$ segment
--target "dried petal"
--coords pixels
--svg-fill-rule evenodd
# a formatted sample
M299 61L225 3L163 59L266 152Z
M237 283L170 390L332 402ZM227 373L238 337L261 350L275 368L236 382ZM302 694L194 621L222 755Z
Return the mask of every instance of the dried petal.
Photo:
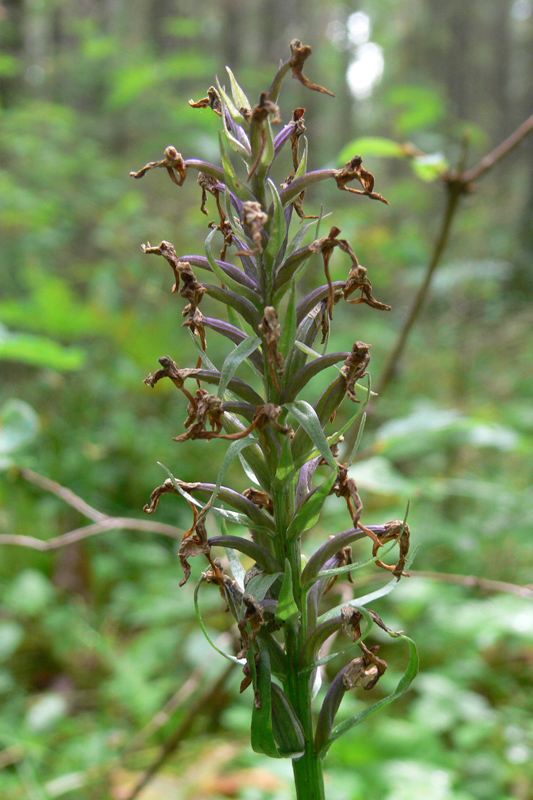
M363 505L358 492L357 486L354 479L348 476L348 471L346 467L340 467L339 472L334 485L332 491L337 497L344 497L355 528L359 525L359 520L363 509Z
M238 626L241 636L241 649L237 655L237 658L245 658L248 652L264 622L261 606L250 593L243 596L243 603L246 609L243 618L238 622Z
M268 221L268 215L263 210L260 203L256 201L245 201L243 204L243 223L251 230L251 237L254 243L255 248L253 252L263 253L262 240L262 236L264 231L264 227Z
M368 277L366 268L356 263L351 269L343 290L344 299L351 304L357 304L364 303L379 310L391 310L391 306L387 305L376 300L372 294L372 285ZM361 297L354 299L348 299L351 294L357 290L361 291Z
M328 310L329 318L332 319L333 313L333 306L336 299L335 292L329 269L329 262L334 249L338 247L349 255L354 266L358 264L356 256L352 248L347 240L341 240L337 238L341 230L335 226L330 229L329 234L313 242L309 245L309 250L314 253L322 253L325 275L327 280L329 289L328 302Z
M361 156L354 156L342 169L336 170L333 173L339 189L357 194L365 195L369 197L380 201L386 204L390 203L380 194L373 192L375 179L372 174L362 167L362 160ZM363 188L362 190L357 190L346 185L354 179L358 180Z
M174 438L175 441L181 442L191 439L207 439L216 438L222 429L223 402L221 398L211 394L204 389L197 389L196 395L189 404L188 409L188 417L184 424L188 429L186 433ZM208 421L213 430L209 432L206 428Z
M263 335L267 350L267 360L272 378L277 390L280 391L278 376L282 374L284 366L283 358L281 354L278 350L278 343L281 333L281 329L276 309L270 305L264 308L264 315L262 321L258 326L259 330Z
M197 101L189 100L189 105L193 108L211 108L217 115L222 116L222 105L219 93L215 87L211 86L207 91L207 97Z
M180 186L184 183L187 173L187 167L182 156L174 146L170 145L165 150L165 158L160 161L150 162L137 172L130 172L130 176L137 179L142 177L151 169L159 167L165 167L173 181Z
M378 559L376 565L391 572L399 579L401 576L409 577L408 573L402 572L406 564L410 546L410 530L408 524L401 520L393 520L385 525L385 531L376 536L373 548L373 556L376 556L379 550L385 543L394 539L399 539L399 558L396 565L388 565Z
M346 360L341 370L346 377L346 391L350 400L354 402L359 402L356 395L355 388L355 382L367 374L366 369L370 360L370 345L360 341L356 341L353 346L350 354Z
M347 690L356 688L356 686L361 685L367 690L373 688L379 679L387 669L387 665L385 661L377 656L376 654L379 649L379 644L368 649L363 642L359 642L359 646L363 652L363 656L353 660L343 672L343 684Z
M273 501L267 493L256 489L252 487L250 487L243 492L243 496L245 497L260 508L266 509L268 513L273 514L274 510Z
M302 71L304 63L313 51L309 45L302 45L301 40L295 39L290 44L291 53L290 66L292 69L293 77L300 81L303 85L310 89L327 94L333 97L335 96L332 92L319 85L313 83L304 76Z

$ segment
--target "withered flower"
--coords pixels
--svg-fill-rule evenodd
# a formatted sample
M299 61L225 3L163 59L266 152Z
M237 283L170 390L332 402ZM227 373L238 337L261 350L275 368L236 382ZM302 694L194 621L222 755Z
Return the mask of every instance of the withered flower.
M266 509L268 513L272 514L274 510L272 498L267 493L256 489L252 487L250 487L243 492L243 496L248 499L260 508Z
M263 210L260 203L256 201L245 201L243 204L243 222L250 230L255 252L263 253L262 239L265 225L268 221L268 215Z
M182 156L173 145L169 145L164 152L165 158L159 161L150 162L137 172L130 172L130 176L137 179L142 177L150 170L154 168L162 167L166 168L173 182L180 186L184 183L187 173L187 167Z
M344 299L349 303L354 304L364 303L379 310L391 311L391 306L387 305L376 300L372 294L372 285L368 277L366 268L356 263L351 269L344 287L343 292ZM348 299L352 293L357 290L361 290L361 294L360 298Z
M201 388L197 390L196 395L189 404L188 409L188 416L184 426L188 428L187 433L174 437L174 441L181 442L191 439L208 439L217 438L222 429L222 416L224 412L222 399L212 394ZM212 428L210 432L206 427L208 421Z
M219 93L215 87L211 86L207 91L207 97L204 98L198 101L189 100L189 105L193 108L211 108L218 116L222 116L222 105Z
M333 173L339 189L356 194L365 195L369 197L380 201L388 205L388 201L380 194L373 192L375 180L372 174L362 167L362 156L355 156L340 169ZM358 180L363 189L358 190L346 185L354 179Z
M387 668L387 663L376 655L380 645L369 648L361 641L359 646L363 652L363 656L355 659L351 662L344 672L343 677L343 682L346 689L349 690L355 689L358 685L362 685L364 689L369 690L374 687Z
M356 395L355 384L362 377L367 374L367 370L370 360L370 345L360 341L356 341L352 347L352 350L341 369L341 373L346 377L346 391L349 398L352 402L359 402Z
M334 226L330 230L329 234L311 243L308 247L312 253L322 253L325 274L329 289L328 302L327 306L328 310L329 318L333 319L333 307L335 300L335 293L329 269L329 262L334 249L338 247L349 255L353 264L357 264L357 259L353 250L347 240L337 238L341 230Z
M291 54L290 65L292 69L293 77L300 81L305 87L334 97L335 96L332 92L317 84L313 83L304 76L302 71L304 63L312 53L312 48L308 45L302 45L301 40L295 39L290 43Z
M263 335L267 350L267 360L272 378L277 390L280 391L280 386L278 376L282 374L284 365L283 357L278 350L278 343L281 333L281 329L276 309L271 306L267 306L264 310L264 315L262 321L259 326L259 330Z

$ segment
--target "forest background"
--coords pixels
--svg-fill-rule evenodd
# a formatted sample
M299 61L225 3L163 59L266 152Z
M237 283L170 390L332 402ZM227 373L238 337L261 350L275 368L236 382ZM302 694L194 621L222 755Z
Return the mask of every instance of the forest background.
M312 77L335 92L336 99L305 93L296 81L283 91L282 109L305 105L312 168L341 165L356 152L345 146L358 137L381 137L413 145L428 155L417 159L384 158L375 138L357 144L391 206L376 208L364 198L340 204L335 190L319 198L371 273L377 296L393 305L392 314L374 314L364 306L342 312L355 337L372 343L372 375L375 386L432 256L444 210L443 169L456 166L467 136L470 168L532 113L533 11L531 0L367 0L352 4L313 0L68 0L6 0L0 4L0 370L1 534L49 539L85 525L85 516L56 495L22 478L19 466L56 481L107 515L143 519L142 507L164 476L160 461L183 480L216 480L220 442L175 444L185 409L170 389L149 390L141 381L167 352L184 365L190 344L166 269L141 253L141 242L178 241L180 252L198 252L207 232L194 179L179 188L153 174L138 184L127 175L174 144L186 157L217 158L215 115L189 108L230 65L252 98L264 89L293 37L313 45ZM337 799L525 800L533 795L532 593L517 588L531 583L532 449L533 140L531 136L494 167L461 203L448 245L396 373L369 416L354 473L363 498L365 523L403 517L410 499L409 523L419 549L412 574L377 609L393 627L405 629L420 645L421 673L409 695L334 744L328 762L328 792ZM193 582L178 591L177 543L157 533L110 530L51 553L3 545L0 551L0 786L5 800L127 798L129 786L168 748L167 760L142 797L282 799L290 797L290 764L265 761L249 752L249 695L238 696L239 675L225 671L198 629L192 603ZM187 529L190 509L177 500L159 507L157 521ZM203 612L213 636L225 636L227 621L215 591ZM326 505L326 514L310 535L317 543L346 525ZM186 717L200 693L221 677L220 690L195 717ZM171 739L185 719L190 731L177 748ZM318 213L317 195L308 191L306 213ZM243 489L247 480L235 467L231 485ZM343 278L343 265L332 259L332 280ZM364 702L347 697L346 715ZM318 260L309 280L322 282ZM224 349L212 340L213 358Z

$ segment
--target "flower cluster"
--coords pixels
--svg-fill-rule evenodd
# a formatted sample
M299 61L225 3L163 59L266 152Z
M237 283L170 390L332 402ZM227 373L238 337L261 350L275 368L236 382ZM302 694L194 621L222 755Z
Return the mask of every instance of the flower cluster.
M237 623L240 645L237 653L224 655L244 667L243 689L253 684L252 745L258 752L293 758L297 787L307 784L307 797L321 797L316 766L330 745L349 725L334 727L335 715L345 691L358 687L373 688L388 665L377 655L378 645L368 647L364 641L374 623L393 638L406 639L412 651L408 671L389 700L406 689L416 671L416 651L408 638L389 629L367 603L385 593L406 573L409 547L409 527L397 519L380 526L362 524L362 501L348 469L353 454L340 464L338 451L347 428L361 418L370 394L370 345L356 340L347 351L327 353L327 342L337 303L364 304L381 311L391 307L375 299L368 273L337 226L319 238L320 217L305 214L304 201L308 187L333 178L340 190L387 203L374 189L375 179L356 154L343 168L308 171L304 108L296 108L285 126L277 102L284 77L290 73L308 89L332 94L303 75L303 66L312 49L293 40L290 58L280 66L269 89L253 107L229 69L230 92L218 82L192 107L211 110L221 118L221 165L183 157L173 145L166 148L163 160L151 162L133 176L138 179L154 168L164 168L179 187L194 169L201 192L200 211L208 216L211 202L217 219L209 223L204 255L179 254L171 242L143 246L144 253L162 256L172 268L175 292L186 300L183 315L199 358L194 368L181 368L169 355L159 359L161 368L144 380L150 386L167 377L187 397L186 431L175 437L178 443L188 439L226 439L229 443L216 483L185 483L172 475L153 492L145 511L153 513L162 494L177 493L190 503L194 519L179 548L185 583L191 571L188 559L201 553L210 563L198 582L195 594L200 625L199 590L203 582L216 583ZM372 548L366 562L393 573L390 582L375 593L321 612L323 595L362 564L352 564L350 544L358 540L371 540ZM310 702L318 689L319 668L331 657L319 657L324 642L337 631L345 631L362 652L334 678L314 726ZM301 535L316 523L326 498L333 494L346 501L351 527L329 538L302 566ZM298 299L298 285L308 261L317 254L322 260L325 282ZM215 331L235 345L219 369L208 358L207 331ZM337 374L314 404L298 398L313 377L334 366ZM252 486L241 494L222 484L230 463L239 457ZM355 404L355 412L347 424L329 436L325 433L345 398ZM284 154L289 144L292 168L284 182L277 186L271 177L272 164ZM345 281L332 281L329 264L336 247L348 261ZM203 314L206 296L224 305L228 320ZM221 518L222 534L209 538L204 523L208 512ZM389 565L382 560L382 547L400 545L397 563ZM250 537L227 534L226 521L248 528ZM256 381L246 382L236 375L244 361L255 374ZM227 561L223 563L212 551L226 547ZM209 273L206 282L199 280L197 270ZM254 563L246 572L241 556ZM299 224L290 235L293 216Z

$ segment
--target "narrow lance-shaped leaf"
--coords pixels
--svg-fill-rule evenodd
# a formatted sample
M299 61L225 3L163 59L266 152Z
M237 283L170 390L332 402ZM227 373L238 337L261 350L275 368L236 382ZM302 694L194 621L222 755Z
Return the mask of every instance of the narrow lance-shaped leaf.
M233 377L240 364L252 354L257 349L261 342L260 338L256 336L247 338L243 341L227 356L221 369L220 378L218 389L218 397L223 397L228 384Z
M275 185L271 179L268 179L268 185L273 201L273 211L270 215L268 226L269 240L265 252L265 257L270 264L274 265L280 262L283 257L283 245L287 236L287 227L282 205ZM272 275L273 266L269 275Z
M279 600L276 615L276 620L283 623L296 621L300 616L300 612L295 601L293 591L293 579L290 561L286 559L282 586L279 595Z
M299 535L315 525L318 519L324 503L331 491L337 475L336 469L317 489L313 491L300 509L296 513L287 530L287 538L291 541Z
M305 401L302 400L286 404L287 409L291 412L308 435L312 442L327 462L333 469L337 468L336 462L332 454L321 424L313 407Z
M331 212L324 214L323 211L323 207L321 206L318 220L312 220L312 221L300 226L297 232L293 238L289 243L286 250L285 257L286 260L283 266L279 271L276 283L276 289L281 283L281 273L287 263L297 251L311 227L316 226L315 234L313 238L315 241L318 237L318 225L322 219L325 219L331 216Z
M271 689L273 730L280 755L292 758L298 758L302 756L305 750L305 735L300 721L296 715L293 707L284 691L277 684L272 683Z
M225 133L219 133L220 148L224 173L224 181L240 200L245 201L254 199L253 194L238 176L227 151L225 143Z
M226 70L229 76L232 94L235 105L239 112L243 109L247 111L251 111L251 105L245 93L237 81L231 69L226 65Z
M200 519L206 516L207 512L213 505L216 499L224 477L232 462L243 449L257 443L257 441L251 437L231 442L224 456L218 475L215 487L210 499L200 514Z
M251 743L254 751L278 759L280 756L273 732L271 690L271 677L270 658L267 649L262 647L259 652L259 659L256 668L252 649L249 655L249 663L251 672L255 675L254 685L255 695L252 714L251 737Z
M247 593L253 595L254 599L260 602L263 601L273 584L284 575L282 571L270 574L262 573L253 576L247 585Z
M296 294L294 281L292 282L285 317L285 321L280 339L278 345L279 352L285 360L294 346L296 334ZM286 374L284 376L286 381Z

